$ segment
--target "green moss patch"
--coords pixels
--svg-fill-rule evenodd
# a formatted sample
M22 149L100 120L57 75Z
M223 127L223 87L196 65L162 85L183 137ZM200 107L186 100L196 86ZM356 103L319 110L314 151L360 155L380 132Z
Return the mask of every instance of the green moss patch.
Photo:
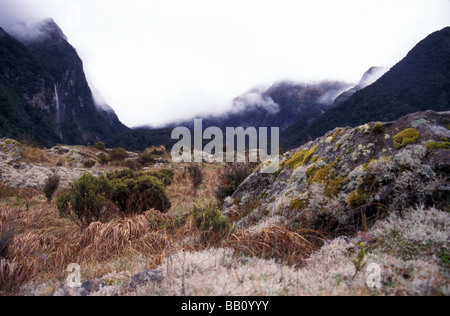
M379 134L383 133L385 128L384 128L383 124L379 123L375 123L375 124L372 129L375 134Z
M414 128L409 128L405 130L394 136L394 145L395 145L397 149L399 149L408 145L417 143L420 137L420 134L418 130Z
M293 210L297 210L295 211L301 210L307 207L309 203L309 200L307 199L293 199L290 205L290 209Z
M315 183L321 183L325 184L325 195L329 197L333 197L338 195L340 190L343 185L347 183L347 181L343 176L338 176L333 172L330 171L338 164L342 157L338 157L333 164L328 165L322 168L317 168L316 165L313 166L307 170L306 175L310 184Z
M351 192L348 198L348 208L355 209L362 206L366 204L372 192L376 192L378 190L379 186L378 182L376 181L374 177L369 175L365 177L363 183L359 186L357 190L353 192Z
M428 151L441 150L450 150L450 142L446 141L440 142L430 141L432 142L428 142L426 146L428 150Z
M309 150L303 150L295 154L286 162L286 166L289 168L294 170L303 165L307 165L311 160L312 157L319 147L319 145L316 146Z

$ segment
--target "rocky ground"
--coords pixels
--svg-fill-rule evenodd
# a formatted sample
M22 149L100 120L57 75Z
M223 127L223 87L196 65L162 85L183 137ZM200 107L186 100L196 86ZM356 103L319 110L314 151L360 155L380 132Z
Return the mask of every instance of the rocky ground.
M184 166L160 160L166 168L170 166L175 172L174 182L166 189L173 207L166 215L154 210L127 218L116 218L107 223L94 223L82 230L69 220L60 216L54 202L48 203L39 191L48 174L58 173L66 186L84 172L99 173L124 167L114 163L86 168L85 161L95 159L102 149L72 146L58 146L48 150L38 149L5 139L0 142L2 183L19 189L8 189L0 204L0 232L11 226L18 227L6 259L0 259L0 285L12 280L22 280L20 288L5 294L28 295L361 295L450 295L450 217L449 213L450 187L450 112L438 113L429 111L406 116L397 121L388 123L375 122L354 128L340 128L282 156L279 162L264 162L242 183L234 194L226 199L222 211L207 202L215 199L215 191L221 184L219 179L224 166L217 164L198 164L205 175L204 183L197 189L186 175ZM75 287L67 287L67 265L77 263L81 270L81 284ZM204 218L213 217L213 224L205 229ZM262 173L270 164L273 168L273 174ZM214 223L220 223L221 230L214 230ZM23 187L30 187L31 193L23 192Z

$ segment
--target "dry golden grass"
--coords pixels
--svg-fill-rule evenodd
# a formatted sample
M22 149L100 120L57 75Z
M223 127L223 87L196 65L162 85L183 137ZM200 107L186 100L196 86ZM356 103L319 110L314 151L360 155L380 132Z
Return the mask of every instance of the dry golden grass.
M12 290L19 288L22 285L29 281L34 274L33 267L27 266L22 265L16 262L8 262L2 259L0 261L0 295L5 295Z
M167 188L167 194L172 204L171 210L169 210L169 214L177 215L179 214L183 215L192 211L194 203L200 205L208 202L211 200L215 200L215 192L218 186L218 177L224 168L217 164L200 164L204 175L203 183L200 186L198 190L195 190L193 182L186 170L187 164L180 164L175 171L175 174L173 184Z
M21 154L22 160L26 162L44 164L44 165L49 164L55 165L57 161L55 157L50 155L42 149L39 148L34 146L24 145L23 145L21 149Z
M227 247L234 250L236 254L260 258L276 258L292 266L299 266L325 239L317 231L301 231L293 232L284 227L274 227L257 234L242 230L226 236L221 235L213 236L206 241L192 218L193 204L202 205L214 199L219 175L224 167L214 164L200 164L205 178L199 189L195 190L192 181L186 173L183 165L177 165L173 184L166 189L173 208L165 214L153 210L127 218L116 218L106 223L97 222L82 230L68 218L61 218L54 202L48 203L42 194L32 190L6 189L11 197L0 204L0 229L16 225L16 234L8 251L8 255L2 266L4 271L1 281L3 291L18 290L11 285L10 278L17 278L19 284L31 281L35 284L46 284L58 288L64 284L67 275L66 268L71 263L78 263L82 270L82 280L88 280L123 271L134 272L157 268L167 258L180 251L203 251L214 248ZM27 277L22 276L26 271Z
M3 199L8 198L14 195L15 191L14 189L2 183L0 183L0 199Z
M298 267L303 266L304 262L311 254L319 249L326 239L321 233L313 230L305 229L295 232L291 231L284 227L276 226L263 230L257 234L250 233L246 230L242 230L237 233L230 236L226 242L226 246L235 250L238 254L252 257L256 257L264 259L277 259L289 265Z
M33 190L23 190L4 187L8 197L0 206L0 228L5 229L14 225L17 233L8 249L8 255L2 264L3 274L1 281L3 291L18 290L11 283L10 278L17 279L19 285L31 281L35 284L53 284L55 289L63 284L67 275L66 268L71 263L79 264L83 272L83 280L103 277L108 274L123 271L137 272L158 267L169 255L182 251L199 251L226 246L236 250L236 254L245 254L251 256L265 258L277 258L293 265L298 264L314 250L320 238L314 232L293 233L282 227L272 228L255 236L243 230L228 236L216 235L206 241L200 237L202 233L195 224L192 214L194 204L202 205L214 199L218 177L224 168L215 164L200 164L205 178L197 191L183 165L177 165L173 184L166 189L173 206L167 214L152 210L140 215L124 218L116 218L107 223L97 222L82 230L76 224L66 218L61 218L54 203L48 203L43 195Z
M17 188L11 187L2 183L0 183L0 202L4 199L9 199L13 197L17 199L24 200L29 200L36 196L38 193L35 189L29 188Z

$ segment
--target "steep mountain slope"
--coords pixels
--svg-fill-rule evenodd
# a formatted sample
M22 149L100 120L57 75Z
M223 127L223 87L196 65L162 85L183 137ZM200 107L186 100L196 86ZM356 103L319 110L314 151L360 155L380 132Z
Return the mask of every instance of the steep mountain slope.
M46 20L36 26L37 37L19 41L0 28L0 119L2 123L0 127L0 136L32 141L44 145L51 145L56 143L81 144L103 140L124 132L128 130L119 120L113 111L106 111L96 106L94 101L83 70L83 64L76 51L67 41L65 36L53 20Z
M386 121L394 120L406 114L427 110L444 111L450 109L450 26L430 35L411 50L407 56L373 84L355 93L344 102L333 107L311 125L306 125L305 122L300 121L282 136L284 145L288 148L293 148L313 138L317 137L338 126L354 126L375 120Z

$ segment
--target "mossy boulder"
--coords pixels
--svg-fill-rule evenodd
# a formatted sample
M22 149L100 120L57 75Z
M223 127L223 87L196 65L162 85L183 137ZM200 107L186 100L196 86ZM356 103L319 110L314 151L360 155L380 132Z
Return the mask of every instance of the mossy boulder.
M257 204L240 217L237 226L257 225L265 220L274 225L280 224L318 228L322 227L335 228L357 225L367 218L379 216L380 212L421 204L440 207L447 210L450 197L449 181L450 161L448 151L448 142L450 131L443 127L450 123L450 112L439 113L428 111L405 116L394 122L370 123L354 128L349 127L337 129L280 157L280 170L275 174L262 174L256 170L243 182L232 196L231 201L237 200L241 201L240 205L251 205L250 201L259 200ZM236 207L231 203L224 206L223 212L227 214L231 209L236 213Z

